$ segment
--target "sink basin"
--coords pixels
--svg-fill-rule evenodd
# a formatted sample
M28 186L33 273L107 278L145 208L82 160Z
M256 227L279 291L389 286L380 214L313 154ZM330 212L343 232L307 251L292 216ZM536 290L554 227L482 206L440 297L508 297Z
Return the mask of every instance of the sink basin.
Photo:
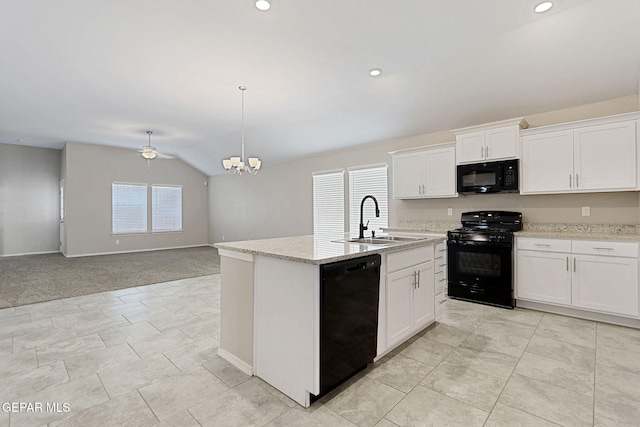
M369 244L373 245L377 244L379 245L398 244L413 241L423 240L425 237L410 237L388 236L378 236L380 237L368 238L357 238L340 240L334 241L340 243L350 243Z

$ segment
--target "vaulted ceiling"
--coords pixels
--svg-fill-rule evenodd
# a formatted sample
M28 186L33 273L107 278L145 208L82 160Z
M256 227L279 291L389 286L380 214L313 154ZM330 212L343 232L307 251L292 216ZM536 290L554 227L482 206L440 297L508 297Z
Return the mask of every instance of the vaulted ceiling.
M471 125L637 94L640 77L640 0L555 0L553 9L540 15L533 12L536 0L367 0L325 0L319 1L273 0L270 12L257 11L252 0L142 0L128 1L88 0L3 0L0 15L0 143L60 148L68 141L131 148L133 156L147 141L146 130L153 130L152 143L161 152L174 155L209 175L223 172L221 159L240 152L241 94L237 87L245 84L245 140L248 155L258 155L265 165L324 152ZM369 77L370 68L382 68L380 77Z

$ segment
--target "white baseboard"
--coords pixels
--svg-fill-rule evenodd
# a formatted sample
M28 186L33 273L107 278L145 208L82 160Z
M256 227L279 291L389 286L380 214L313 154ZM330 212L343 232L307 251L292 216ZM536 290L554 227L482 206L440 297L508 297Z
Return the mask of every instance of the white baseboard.
M1 254L0 257L7 257L22 256L33 255L50 254L61 253L59 252L61 251L57 250L56 251L52 251L34 252L25 253L7 254Z
M234 355L219 347L218 350L218 355L239 369L243 372L248 375L253 376L253 367L240 359Z
M634 328L640 329L640 319L636 319L596 312L591 312L587 310L582 310L577 308L557 306L550 304L541 303L517 299L516 302L516 307L530 309L584 319Z
M207 244L199 244L197 245L179 246L159 248L154 248L135 250L129 250L108 252L94 253L79 254L69 255L64 255L69 258L80 257L93 256L106 255L119 254L130 253L145 252L165 250L178 249L190 248L199 247L210 246Z

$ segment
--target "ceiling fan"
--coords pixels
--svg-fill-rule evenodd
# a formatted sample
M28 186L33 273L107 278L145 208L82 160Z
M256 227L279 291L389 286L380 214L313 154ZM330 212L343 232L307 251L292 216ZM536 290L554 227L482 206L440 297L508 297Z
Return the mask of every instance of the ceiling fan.
M157 158L172 159L176 157L168 155L159 153L155 147L151 145L151 139L152 131L145 131L148 135L148 144L144 146L139 150L137 150L143 158L147 160L148 169L150 169L150 161Z

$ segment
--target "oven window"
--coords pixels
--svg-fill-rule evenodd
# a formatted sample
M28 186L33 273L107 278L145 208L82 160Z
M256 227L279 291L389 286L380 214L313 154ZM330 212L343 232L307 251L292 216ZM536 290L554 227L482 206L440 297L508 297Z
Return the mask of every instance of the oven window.
M466 274L480 276L489 276L496 277L501 275L501 258L499 254L478 253L472 252L464 252L462 251L458 253L457 273L462 274Z
M496 185L496 173L488 171L489 172L472 172L462 175L463 186L466 187L481 186Z

